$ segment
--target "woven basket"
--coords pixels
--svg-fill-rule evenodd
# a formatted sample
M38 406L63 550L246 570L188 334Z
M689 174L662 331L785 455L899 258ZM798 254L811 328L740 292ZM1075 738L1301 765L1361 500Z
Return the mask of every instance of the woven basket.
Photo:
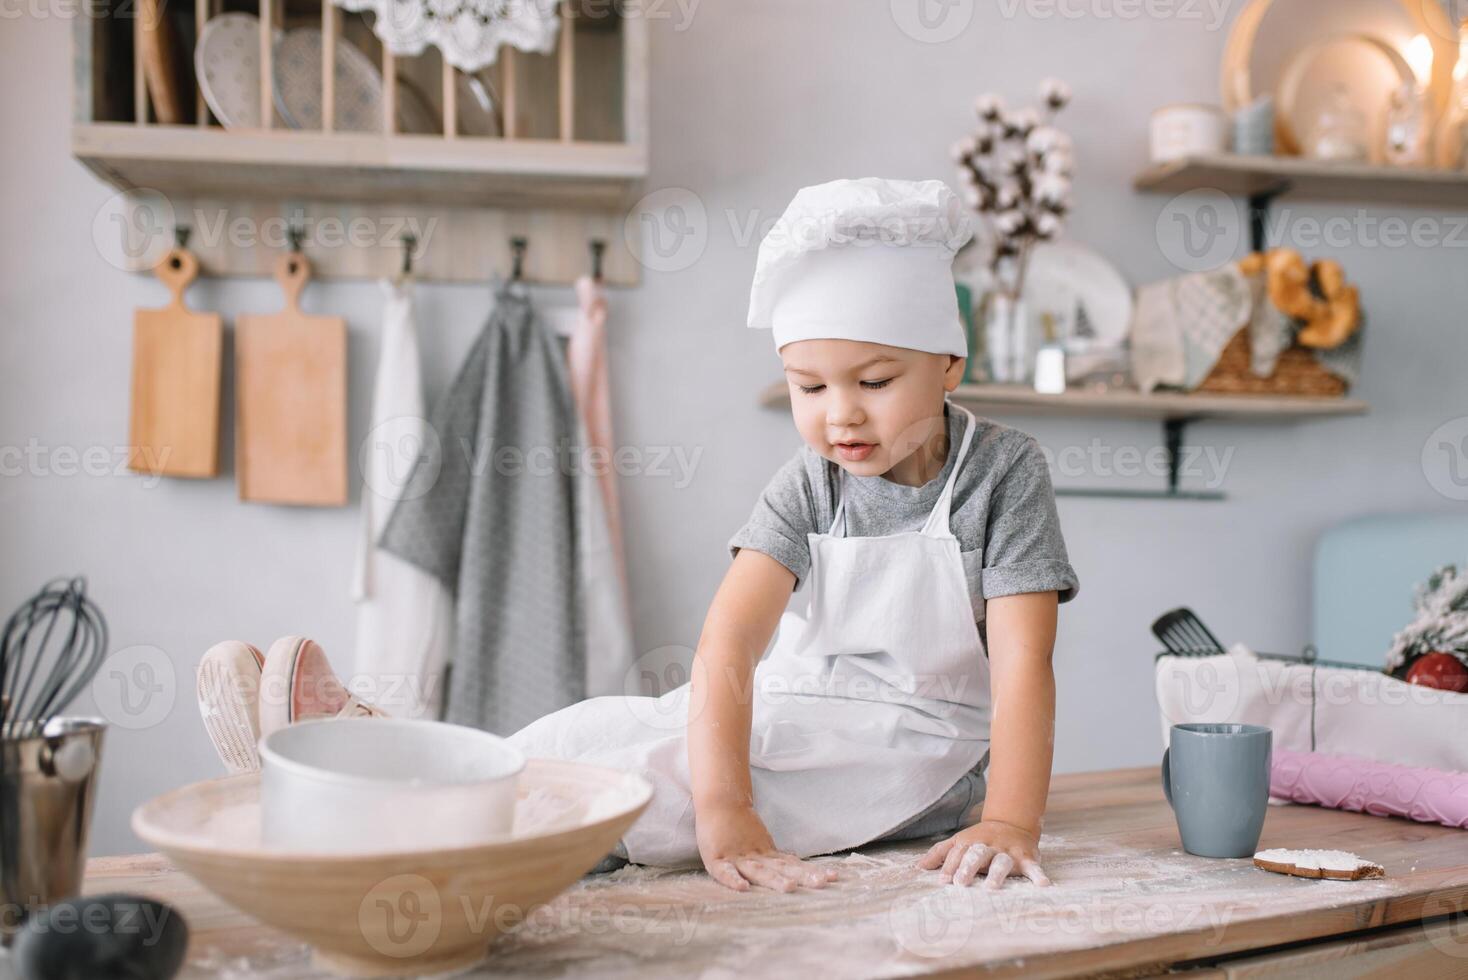
M1242 394L1292 395L1322 397L1343 397L1348 389L1346 383L1319 364L1309 349L1296 345L1281 352L1272 375L1261 378L1252 373L1250 344L1247 326L1238 331L1222 351L1217 362L1196 390L1219 393Z

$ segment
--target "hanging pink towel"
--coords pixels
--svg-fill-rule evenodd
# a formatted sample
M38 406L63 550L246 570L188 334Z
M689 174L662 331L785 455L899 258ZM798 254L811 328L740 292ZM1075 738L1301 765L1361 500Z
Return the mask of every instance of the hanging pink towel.
M573 393L586 430L588 449L598 449L598 475L616 567L625 587L625 560L616 475L612 462L614 448L606 349L607 302L601 284L583 274L575 283L579 304L579 317L568 343L568 355Z
M586 692L588 697L646 693L636 667L630 619L615 468L606 349L607 304L601 285L585 275L576 280L578 304L568 330L567 354L571 388L576 405L578 440L588 458L577 470L576 497L577 550L586 626L585 633Z

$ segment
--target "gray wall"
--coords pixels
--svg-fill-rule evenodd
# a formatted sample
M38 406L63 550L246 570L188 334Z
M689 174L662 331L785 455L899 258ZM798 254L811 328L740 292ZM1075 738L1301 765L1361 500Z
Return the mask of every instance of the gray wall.
M1144 158L1147 113L1164 102L1217 99L1217 61L1225 39L1206 3L1193 15L1119 17L1112 2L1052 7L1044 3L951 4L955 38L932 44L902 31L888 3L746 1L701 4L690 15L669 4L652 26L652 173L647 189L684 188L707 212L704 251L678 271L648 270L641 288L612 294L611 365L619 442L702 453L690 485L652 474L623 482L638 650L695 645L704 610L728 561L723 545L798 439L786 415L756 407L756 391L779 375L768 337L743 328L757 238L737 230L774 219L797 187L839 176L953 177L946 147L970 126L972 96L989 87L1027 101L1041 75L1066 77L1077 96L1064 117L1080 156L1071 236L1106 253L1133 283L1176 273L1156 232L1166 199L1133 193L1129 180ZM116 648L156 648L129 656L171 664L174 683L156 702L156 725L111 729L93 843L96 854L138 850L126 821L135 804L165 789L219 772L193 703L192 671L205 648L224 637L264 644L287 632L315 635L342 669L350 667L354 616L347 589L358 527L356 510L295 510L238 504L232 480L151 482L128 474L62 475L65 459L16 465L16 448L100 447L104 455L126 441L131 310L161 303L160 286L107 264L93 242L93 218L112 193L69 157L71 21L56 13L8 19L0 30L3 273L0 277L0 444L10 453L0 491L0 599L8 609L49 575L83 569L111 621ZM1389 245L1362 229L1391 211L1292 206L1289 235L1310 234L1308 219L1347 214L1355 227L1343 245L1308 250L1341 259L1363 293L1371 321L1366 377L1357 392L1374 407L1369 417L1285 426L1198 425L1188 439L1231 454L1221 503L1061 500L1061 517L1083 588L1063 611L1056 663L1059 686L1058 772L1154 763L1160 751L1147 625L1158 612L1184 602L1197 608L1224 638L1292 652L1307 640L1310 548L1323 527L1363 512L1461 509L1433 488L1420 462L1423 444L1438 425L1468 413L1461 367L1468 362L1464 245ZM425 287L420 308L430 396L442 390L487 310L485 287ZM371 282L313 285L307 306L347 316L351 329L353 442L363 434L380 296ZM1160 434L1152 424L1074 419L1019 421L1049 449L1155 447ZM191 304L226 315L277 308L273 283L204 281L192 289ZM1057 475L1057 483L1104 483L1098 474ZM568 303L566 291L543 290L545 302Z

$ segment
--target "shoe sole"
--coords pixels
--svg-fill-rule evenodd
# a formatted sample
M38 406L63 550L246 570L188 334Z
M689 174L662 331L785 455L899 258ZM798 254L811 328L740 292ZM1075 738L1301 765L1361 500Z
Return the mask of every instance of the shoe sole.
M356 697L332 671L321 644L307 637L281 637L271 645L260 678L260 738L301 721L323 717L382 717L389 713ZM298 688L302 683L301 673L306 655L319 656L324 665L324 673L311 668L310 682L317 688L301 703ZM339 690L344 700L341 709L328 713L311 710L328 690Z
M209 648L199 665L196 690L205 730L221 760L232 775L257 771L260 767L258 744L260 733L258 713L259 679L264 658L255 646L237 641L226 641Z
M260 727L262 737L291 724L296 720L294 708L294 684L300 656L310 639L300 636L288 636L277 639L271 646L265 656L262 672L261 697L259 709Z

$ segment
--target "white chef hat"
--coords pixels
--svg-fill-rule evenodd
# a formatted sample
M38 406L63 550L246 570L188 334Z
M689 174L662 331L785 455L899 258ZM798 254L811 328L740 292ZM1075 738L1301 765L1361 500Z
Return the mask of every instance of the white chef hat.
M838 338L961 356L969 354L958 307L951 263L957 250L973 236L972 219L956 194L941 180L840 179L800 189L761 243L751 288L748 327L772 329L776 349L796 340Z

